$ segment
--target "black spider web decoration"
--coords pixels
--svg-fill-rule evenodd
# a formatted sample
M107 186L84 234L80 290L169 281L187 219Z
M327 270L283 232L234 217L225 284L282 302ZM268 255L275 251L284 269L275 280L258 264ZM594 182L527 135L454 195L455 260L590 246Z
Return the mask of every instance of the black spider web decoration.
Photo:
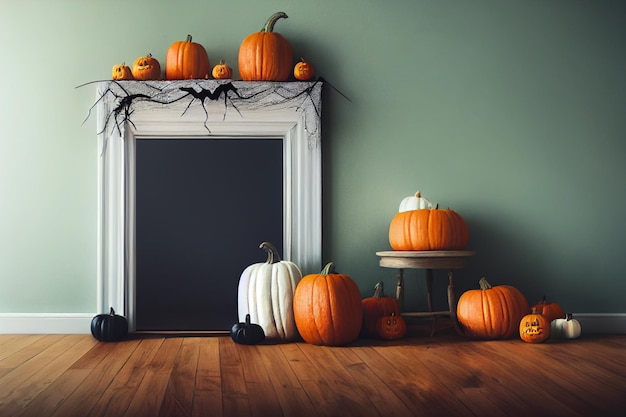
M95 83L102 84L101 92L95 103L91 106L84 122L89 119L93 110L100 104L106 104L105 109L104 124L99 134L103 134L114 128L121 136L125 122L135 127L132 118L133 114L139 104L148 103L164 106L187 102L181 114L182 118L193 105L200 105L205 114L204 127L210 134L210 118L208 107L220 102L223 107L221 120L225 120L228 110L232 109L245 118L245 112L263 108L276 109L290 108L299 112L305 112L305 129L310 141L319 131L321 120L321 89L324 80L320 80L312 82L251 82L224 80L141 81L103 81L84 84L79 87Z

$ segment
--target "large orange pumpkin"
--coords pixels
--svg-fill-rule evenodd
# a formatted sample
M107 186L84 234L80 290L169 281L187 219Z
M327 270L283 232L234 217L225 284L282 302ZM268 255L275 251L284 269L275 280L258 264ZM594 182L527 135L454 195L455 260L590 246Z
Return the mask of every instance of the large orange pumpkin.
M463 293L457 302L457 319L463 330L465 335L471 338L482 339L498 339L509 338L519 333L520 320L530 312L530 306L525 296L515 287L506 285L491 286L484 277L479 280L480 289L469 290Z
M463 250L469 242L469 230L465 221L456 211L449 209L441 209L437 207L433 209L421 209L399 212L395 215L390 224L389 231L389 241L392 248L397 251L459 250Z
M277 12L268 19L265 25L260 32L254 33L247 36L242 43L239 50L238 59L239 72L241 77L244 81L284 81L288 79L292 70L293 53L289 43L281 34L272 31L277 19L289 17L283 12Z
M173 43L169 48L166 55L165 66L165 75L167 80L198 79L207 79L211 71L209 57L204 47L200 44L192 41L192 35L187 35L186 41L178 41Z
M319 274L310 274L303 277L296 287L293 300L294 317L297 328L302 338L308 343L316 345L337 346L349 344L357 338L361 329L362 319L361 294L357 285L348 275L335 272L334 265L331 261Z
M384 283L381 281L376 284L374 288L374 293L372 297L362 299L363 320L362 324L361 335L365 337L378 337L377 324L378 320L383 316L400 315L399 306L396 298L386 296L384 289Z

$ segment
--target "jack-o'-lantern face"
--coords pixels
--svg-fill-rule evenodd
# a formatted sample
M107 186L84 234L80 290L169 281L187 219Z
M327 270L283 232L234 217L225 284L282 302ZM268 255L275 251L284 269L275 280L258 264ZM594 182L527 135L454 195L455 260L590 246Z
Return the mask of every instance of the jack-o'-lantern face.
M403 317L395 315L393 312L391 316L384 316L378 319L377 324L377 332L379 336L383 339L390 340L400 339L406 335L406 323Z
M123 64L118 64L113 66L112 71L112 79L115 80L130 80L134 79L131 69L127 65Z
M301 61L296 64L294 68L294 77L298 80L302 81L306 81L312 79L315 73L315 70L313 64L309 62L304 60L304 58L301 58Z
M520 337L523 341L531 343L540 343L550 339L550 323L547 318L538 313L536 309L532 313L523 317L520 323L519 330Z
M132 67L132 73L134 78L138 80L157 80L161 78L161 69L159 61L153 57L150 53L146 56L140 57L136 59Z

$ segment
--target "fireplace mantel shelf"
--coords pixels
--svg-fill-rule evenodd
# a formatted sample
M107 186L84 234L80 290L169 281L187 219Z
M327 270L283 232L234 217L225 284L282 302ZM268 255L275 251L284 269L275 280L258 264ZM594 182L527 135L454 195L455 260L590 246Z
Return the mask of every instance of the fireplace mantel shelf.
M136 110L153 110L167 106L178 113L172 113L184 118L194 112L200 112L204 115L202 127L208 136L212 133L211 124L227 120L236 120L245 122L246 118L254 118L258 110L262 109L267 112L290 111L303 114L308 145L316 145L320 139L321 92L322 81L300 82L273 82L261 81L257 82L225 80L180 80L178 81L107 81L99 83L97 102L105 105L105 113L104 124L101 131L107 135L111 129L120 129L124 122L134 123Z

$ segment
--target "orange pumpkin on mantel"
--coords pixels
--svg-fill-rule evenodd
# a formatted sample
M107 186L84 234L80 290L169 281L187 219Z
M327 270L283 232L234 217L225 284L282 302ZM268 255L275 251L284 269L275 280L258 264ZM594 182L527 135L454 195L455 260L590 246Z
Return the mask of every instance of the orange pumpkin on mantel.
M187 35L186 41L178 41L173 43L169 48L166 55L165 66L165 76L167 80L205 79L209 77L210 71L210 63L208 55L204 47L200 44L192 41L192 35Z
M298 80L303 81L307 81L313 78L315 73L315 69L312 63L308 61L301 57L299 62L295 65L294 70L294 77Z
M287 39L278 33L273 32L274 26L279 19L289 17L283 12L277 12L270 17L260 32L254 33L247 36L242 43L239 50L238 59L239 72L243 81L284 81L288 79L291 74L292 68L293 54L292 49Z
M137 58L133 64L132 69L131 67L133 77L137 80L143 80L141 81L152 80L157 80L161 79L161 67L159 61L150 54Z
M117 64L113 66L112 71L112 79L115 80L132 80L134 79L131 68L123 63L121 64Z
M437 205L434 209L422 209L399 212L392 219L389 229L389 242L392 248L397 251L425 251L448 250L464 250L469 242L469 230L465 221L456 211L449 209L439 209Z

